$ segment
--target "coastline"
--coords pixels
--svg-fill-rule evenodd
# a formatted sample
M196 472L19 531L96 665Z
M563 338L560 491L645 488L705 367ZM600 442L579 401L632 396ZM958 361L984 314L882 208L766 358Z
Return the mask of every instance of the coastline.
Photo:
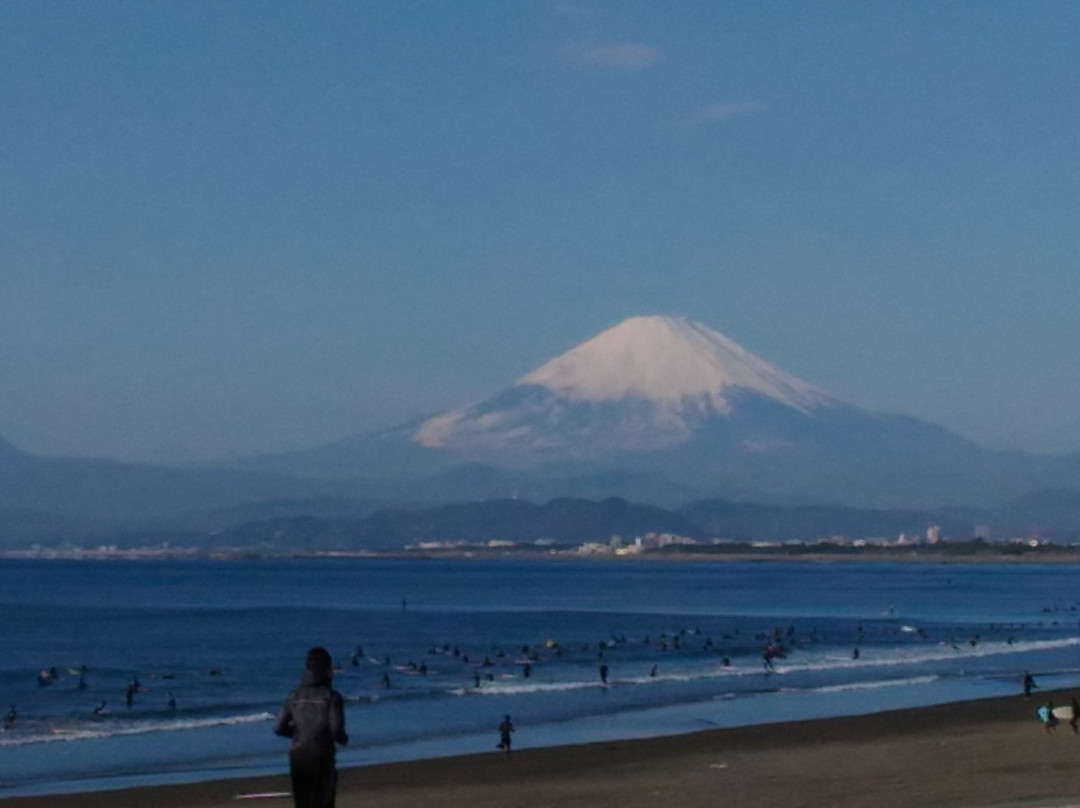
M816 806L896 808L990 808L994 806L1064 806L1080 802L1080 739L1065 722L1050 734L1038 723L1034 710L1048 699L1067 704L1070 691L1039 691L1029 699L1016 695L865 715L702 731L686 735L515 751L510 761L495 753L356 767L340 771L338 808L393 808L429 804L459 808L529 808L558 805L639 808L670 802L689 808L727 803L742 806ZM123 805L129 808L206 808L227 804L292 805L289 799L236 801L237 794L288 791L288 777L282 775L108 791L3 799L4 808L90 808ZM529 728L522 726L515 740L527 744Z
M1029 565L1033 564L1080 565L1080 552L1048 551L1017 553L994 552L972 553L889 552L875 549L850 552L680 552L656 552L622 555L593 553L583 554L570 551L542 552L527 550L494 550L480 547L472 549L439 550L321 551L287 553L261 553L240 549L233 551L207 551L195 548L149 549L83 550L67 552L49 551L0 550L0 560L109 562L114 561L150 562L164 561L219 562L262 560L330 560L387 559L410 561L455 560L464 561L537 561L607 563L669 562L674 563L871 563L902 563L956 565L979 564Z

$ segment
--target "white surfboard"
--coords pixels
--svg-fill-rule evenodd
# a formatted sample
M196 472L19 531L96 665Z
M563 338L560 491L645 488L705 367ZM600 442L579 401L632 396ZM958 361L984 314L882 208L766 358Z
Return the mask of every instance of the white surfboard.
M273 799L276 798L291 798L291 792L261 792L257 793L243 793L235 795L233 800Z

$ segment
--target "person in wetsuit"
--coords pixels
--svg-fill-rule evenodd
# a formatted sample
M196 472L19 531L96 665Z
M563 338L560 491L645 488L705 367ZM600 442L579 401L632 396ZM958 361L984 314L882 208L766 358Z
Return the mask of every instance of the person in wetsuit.
M510 715L505 715L503 720L498 727L500 738L500 742L496 748L504 751L506 756L509 757L511 753L511 734L516 730L511 720Z
M342 695L332 688L332 663L330 655L324 648L314 647L307 653L305 669L300 686L289 694L274 724L274 733L291 739L289 755L291 782L295 808L334 808L337 781L335 744L346 745L349 739L346 732Z

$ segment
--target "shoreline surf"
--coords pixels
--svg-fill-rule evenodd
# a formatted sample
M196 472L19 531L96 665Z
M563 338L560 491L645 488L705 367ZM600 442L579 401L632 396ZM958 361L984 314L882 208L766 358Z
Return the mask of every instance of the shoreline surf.
M342 768L339 789L339 808L398 808L419 804L521 808L571 803L630 808L671 800L689 808L713 805L719 800L743 806L831 805L840 808L864 808L870 799L879 808L918 808L931 804L945 808L1019 805L1060 806L1079 795L1075 760L1080 743L1064 723L1054 734L1045 733L1034 714L1042 699L1067 701L1070 691L1047 691L1038 698L1013 695L863 715L704 730L675 736L522 749L508 763L500 753L477 754ZM199 808L230 803L239 795L288 791L287 776L280 773L250 778L225 778L175 785L4 799L5 808L102 808L120 803L129 808Z
M732 727L872 712L1016 693L1026 669L1046 688L1079 687L1076 569L1047 567L773 564L766 565L570 564L304 560L223 564L30 562L0 567L0 617L11 634L0 676L0 704L18 704L17 727L0 735L0 797L279 771L283 760L281 742L269 732L269 719L298 677L299 661L313 642L332 648L341 669L334 682L345 697L353 748L342 751L342 766L425 759L489 750L491 727L509 712L523 732L515 745L525 747L680 735L708 727ZM41 687L37 674L55 662L57 678ZM122 695L133 679L142 684L129 708ZM783 645L786 652L763 659L763 651ZM610 667L606 686L597 674L600 663Z

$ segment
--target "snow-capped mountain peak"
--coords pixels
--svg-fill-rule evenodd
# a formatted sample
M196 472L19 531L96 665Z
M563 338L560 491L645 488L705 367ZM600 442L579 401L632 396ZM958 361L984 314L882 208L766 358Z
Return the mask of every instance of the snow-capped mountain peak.
M453 448L486 457L537 452L599 455L608 450L646 450L683 442L706 420L731 414L736 397L750 393L804 414L837 403L826 394L760 359L720 333L682 317L644 316L628 319L536 369L493 398L428 419L413 433L413 441L428 448Z
M537 385L574 400L596 402L635 398L647 399L666 408L678 407L692 400L710 405L718 414L730 411L729 393L735 388L755 392L805 412L830 401L828 396L807 383L783 372L717 331L683 317L641 316L627 319L518 380L517 386Z

